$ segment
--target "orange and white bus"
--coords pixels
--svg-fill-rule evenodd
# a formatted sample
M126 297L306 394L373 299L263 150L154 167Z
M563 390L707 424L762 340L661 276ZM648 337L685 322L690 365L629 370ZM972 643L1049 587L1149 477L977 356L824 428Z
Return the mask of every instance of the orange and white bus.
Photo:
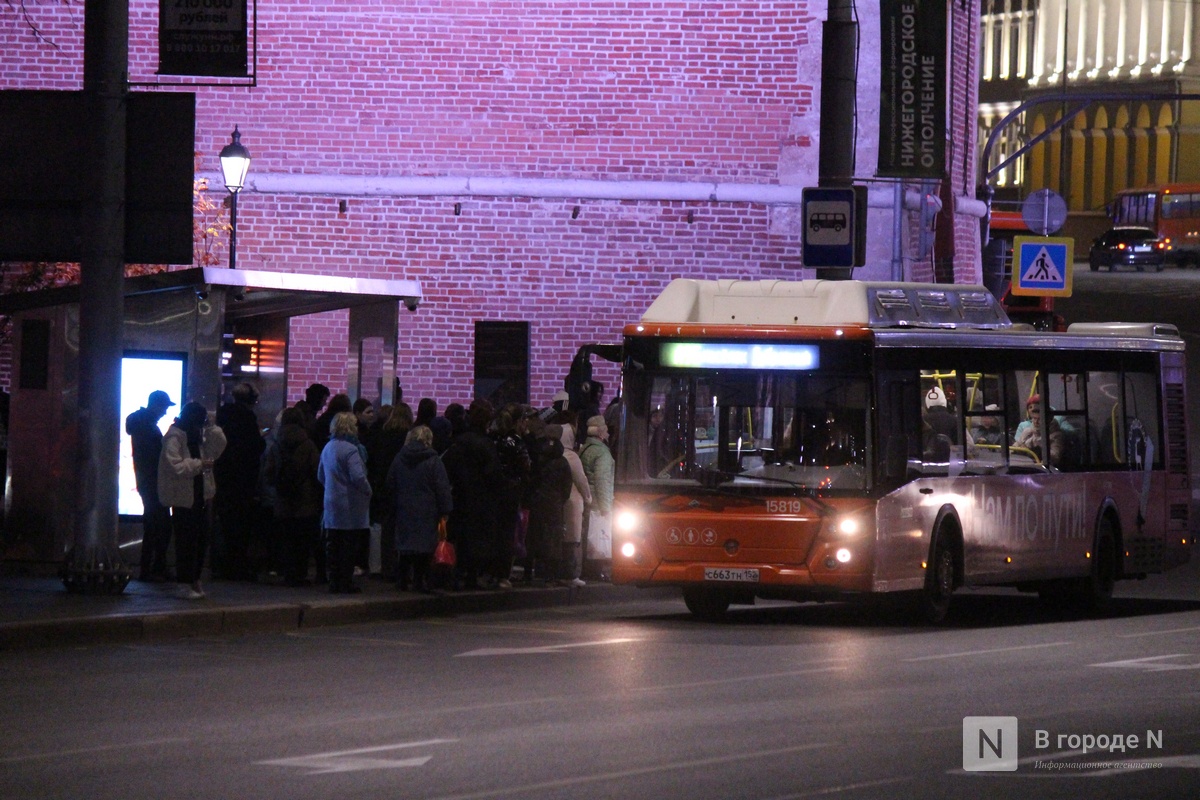
M1110 599L1115 581L1163 571L1188 561L1192 541L1185 408L1184 342L1170 324L1075 324L1063 333L1012 325L991 293L981 286L825 281L712 281L679 279L668 285L639 322L624 329L623 412L617 461L612 578L618 584L680 587L689 610L707 618L757 598L805 601L902 592L933 622L945 616L953 592L963 586L1013 586L1058 601L1101 607Z
M1139 226L1153 229L1167 246L1169 262L1182 266L1200 266L1200 183L1179 183L1120 191L1108 206L1113 226Z

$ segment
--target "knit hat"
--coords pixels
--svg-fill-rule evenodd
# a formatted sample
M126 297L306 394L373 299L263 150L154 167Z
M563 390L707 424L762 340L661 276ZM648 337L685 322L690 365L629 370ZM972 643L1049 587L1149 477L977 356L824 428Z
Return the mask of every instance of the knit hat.
M597 415L590 417L587 421L587 436L599 436L601 432L607 432L607 425L603 415Z

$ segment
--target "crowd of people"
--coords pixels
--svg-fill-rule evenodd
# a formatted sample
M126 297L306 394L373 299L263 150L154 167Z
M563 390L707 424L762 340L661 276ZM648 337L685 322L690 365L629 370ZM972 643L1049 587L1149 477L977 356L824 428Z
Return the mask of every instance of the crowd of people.
M326 584L332 593L359 593L359 579L373 569L403 591L426 592L513 588L513 582L583 586L583 557L608 559L614 464L606 418L592 406L581 419L559 394L547 410L514 403L498 409L484 400L448 405L440 416L435 399L422 397L415 412L399 395L395 404L380 406L312 384L301 400L277 414L273 427L260 428L255 408L260 395L250 383L240 383L212 417L201 403L187 402L164 436L158 423L176 403L163 391L151 392L146 405L128 417L138 491L144 504L140 581L176 581L183 597L204 598L200 577L207 561L214 579L255 581L276 575L287 587ZM443 540L454 550L453 560L434 558ZM172 541L175 555L173 575L167 561Z

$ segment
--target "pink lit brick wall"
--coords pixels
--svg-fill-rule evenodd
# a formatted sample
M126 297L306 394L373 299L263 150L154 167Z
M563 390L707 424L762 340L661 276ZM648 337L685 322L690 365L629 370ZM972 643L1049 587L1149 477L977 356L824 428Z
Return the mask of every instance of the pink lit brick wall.
M826 4L792 0L604 0L583 4L561 0L364 0L353 3L302 1L258 6L258 82L255 88L197 88L196 150L212 155L203 169L216 171L216 155L237 123L254 158L253 174L287 173L314 176L481 176L527 178L816 184L820 25ZM354 276L420 279L426 298L416 314L400 310L401 340L397 371L409 400L430 394L443 404L471 398L473 326L476 320L529 320L532 332L532 401L544 403L559 386L574 352L582 343L614 341L672 277L800 278L800 241L796 208L735 203L448 197L350 197L348 212L338 213L338 197L246 193L239 204L238 267ZM54 47L35 39L17 16L0 4L0 88L81 88L82 2L29 4L34 22ZM329 313L293 324L291 398L316 379L340 390L345 382L344 316ZM131 0L130 80L138 83L169 79L156 77L157 2ZM872 120L878 103L878 23L862 42L859 104L863 120ZM862 122L858 172L871 175L877 134ZM887 278L886 256L857 276ZM888 242L891 221L872 225L872 237ZM614 371L601 364L596 377L613 386ZM955 53L969 29L955 22Z

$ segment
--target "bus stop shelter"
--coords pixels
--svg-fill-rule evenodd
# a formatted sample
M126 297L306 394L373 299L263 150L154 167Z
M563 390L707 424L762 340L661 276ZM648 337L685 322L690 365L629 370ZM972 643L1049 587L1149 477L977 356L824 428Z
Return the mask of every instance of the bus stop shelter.
M149 390L164 389L178 405L195 400L214 413L236 383L250 382L261 394L257 409L261 429L268 429L287 402L289 367L288 344L292 321L299 316L348 309L346 389L353 400L363 396L378 404L392 403L400 303L414 311L422 298L419 281L368 279L212 268L197 268L126 278L125 291L121 401L122 417L145 403ZM76 447L79 424L79 286L0 296L0 312L12 320L12 371L4 502L5 552L22 560L60 562L74 542L77 480ZM120 472L121 548L140 542L141 503L134 487L129 442L122 441L121 464L111 465Z

